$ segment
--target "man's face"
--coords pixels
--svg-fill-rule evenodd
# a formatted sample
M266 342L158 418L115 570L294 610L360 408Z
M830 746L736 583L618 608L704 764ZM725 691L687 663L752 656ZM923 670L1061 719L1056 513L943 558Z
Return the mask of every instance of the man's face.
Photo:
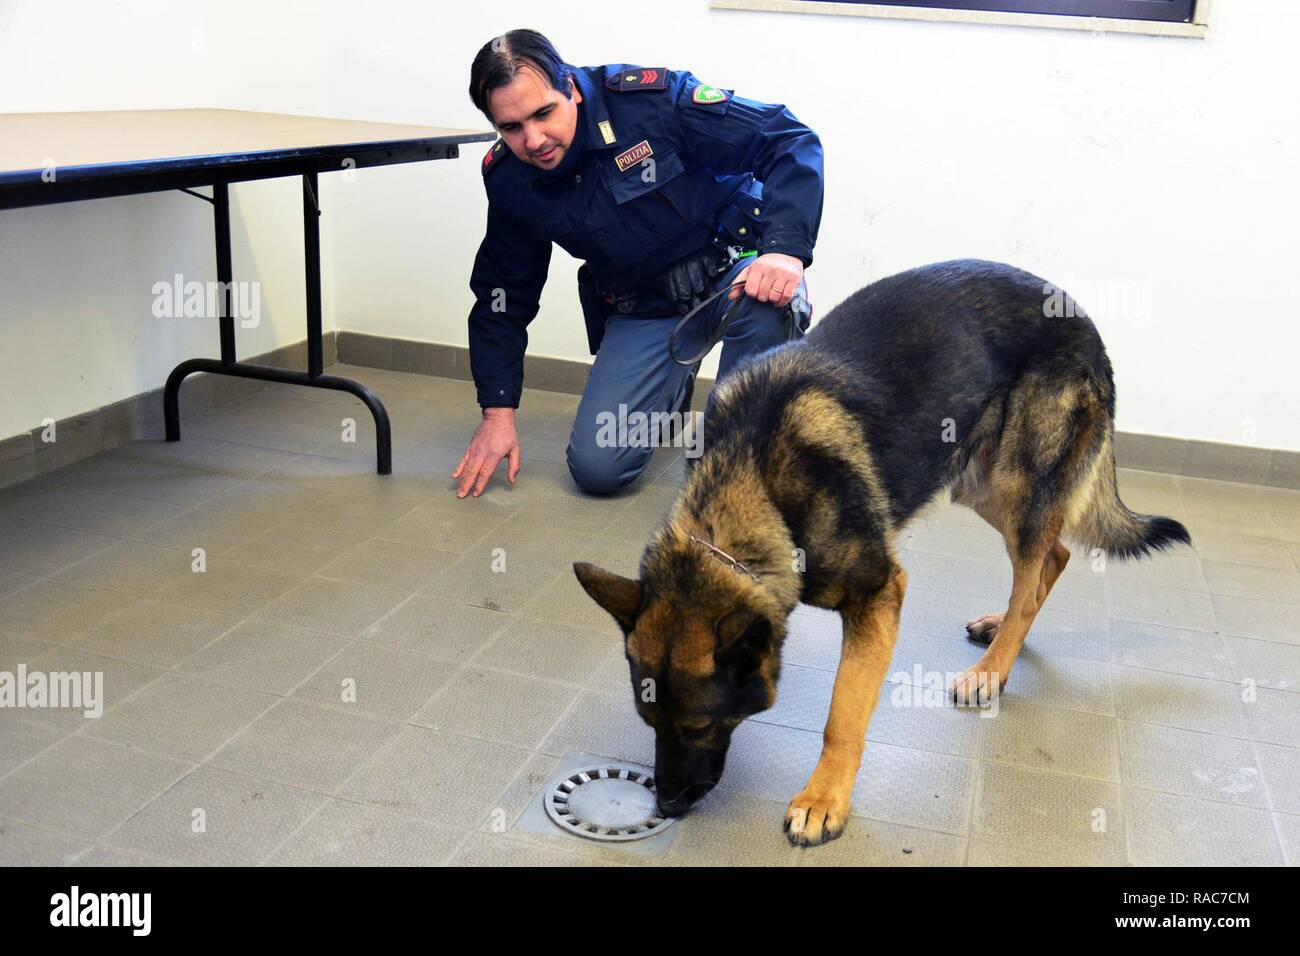
M492 91L489 97L489 108L498 131L511 151L522 161L542 169L553 169L562 161L573 141L578 117L577 104L582 101L581 93L570 77L569 82L574 97L570 100L553 87L540 72L530 66L524 66L509 85Z

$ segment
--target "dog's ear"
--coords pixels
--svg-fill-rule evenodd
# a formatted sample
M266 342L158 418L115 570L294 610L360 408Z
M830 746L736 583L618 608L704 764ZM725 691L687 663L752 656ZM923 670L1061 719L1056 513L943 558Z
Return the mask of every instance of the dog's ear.
M750 677L758 668L771 650L773 635L772 623L764 616L748 609L739 609L720 618L715 627L717 642L713 659L718 667L728 673L737 682L742 682Z
M575 562L573 568L581 585L594 601L612 615L626 635L632 631L644 596L644 585L638 580L629 579L605 570L587 562Z

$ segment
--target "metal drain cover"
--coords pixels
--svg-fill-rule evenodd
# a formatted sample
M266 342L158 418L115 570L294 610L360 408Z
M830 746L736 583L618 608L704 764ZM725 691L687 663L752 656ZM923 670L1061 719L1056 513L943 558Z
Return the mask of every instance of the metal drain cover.
M545 795L545 808L549 817L563 829L587 838L602 841L629 841L643 839L660 833L676 820L659 815L653 777L648 769L631 764L608 762L574 772L560 781Z

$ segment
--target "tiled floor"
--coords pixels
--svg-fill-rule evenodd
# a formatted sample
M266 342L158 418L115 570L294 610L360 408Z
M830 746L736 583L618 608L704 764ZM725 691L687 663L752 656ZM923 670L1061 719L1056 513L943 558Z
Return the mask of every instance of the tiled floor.
M1139 565L1096 566L1078 553L1047 603L994 718L934 704L923 682L976 661L980 649L964 640L963 622L1004 605L1010 576L999 539L970 512L940 503L912 526L905 557L910 580L891 682L882 691L845 836L826 847L792 850L779 829L784 807L816 763L838 649L838 619L806 607L793 617L778 705L738 730L723 785L680 823L665 854L652 858L514 826L562 757L576 751L652 764L652 736L634 715L616 627L578 588L569 564L583 558L629 575L674 491L682 461L666 448L626 496L588 499L574 488L562 462L576 396L529 391L520 416L526 458L517 487L496 483L481 500L456 500L449 476L479 415L468 383L338 366L380 391L396 426L394 476L373 474L371 427L359 403L339 394L273 385L209 416L185 419L182 443L135 443L0 492L0 671L102 671L106 710L97 720L69 710L0 708L0 864L62 863L995 865L1094 864L1300 864L1300 492L1134 472L1121 474L1128 504L1183 519L1198 545ZM346 418L356 418L356 443L341 441Z

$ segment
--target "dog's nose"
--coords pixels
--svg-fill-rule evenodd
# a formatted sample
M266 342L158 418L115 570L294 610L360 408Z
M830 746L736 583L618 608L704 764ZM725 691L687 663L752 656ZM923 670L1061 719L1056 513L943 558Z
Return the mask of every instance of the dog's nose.
M716 780L705 784L697 784L688 786L675 797L666 800L661 793L657 798L657 804L661 814L668 817L674 817L682 815L695 803L704 797L716 784Z
M676 817L682 815L692 804L695 800L684 794L672 800L664 800L661 796L657 801L659 813L666 817Z

